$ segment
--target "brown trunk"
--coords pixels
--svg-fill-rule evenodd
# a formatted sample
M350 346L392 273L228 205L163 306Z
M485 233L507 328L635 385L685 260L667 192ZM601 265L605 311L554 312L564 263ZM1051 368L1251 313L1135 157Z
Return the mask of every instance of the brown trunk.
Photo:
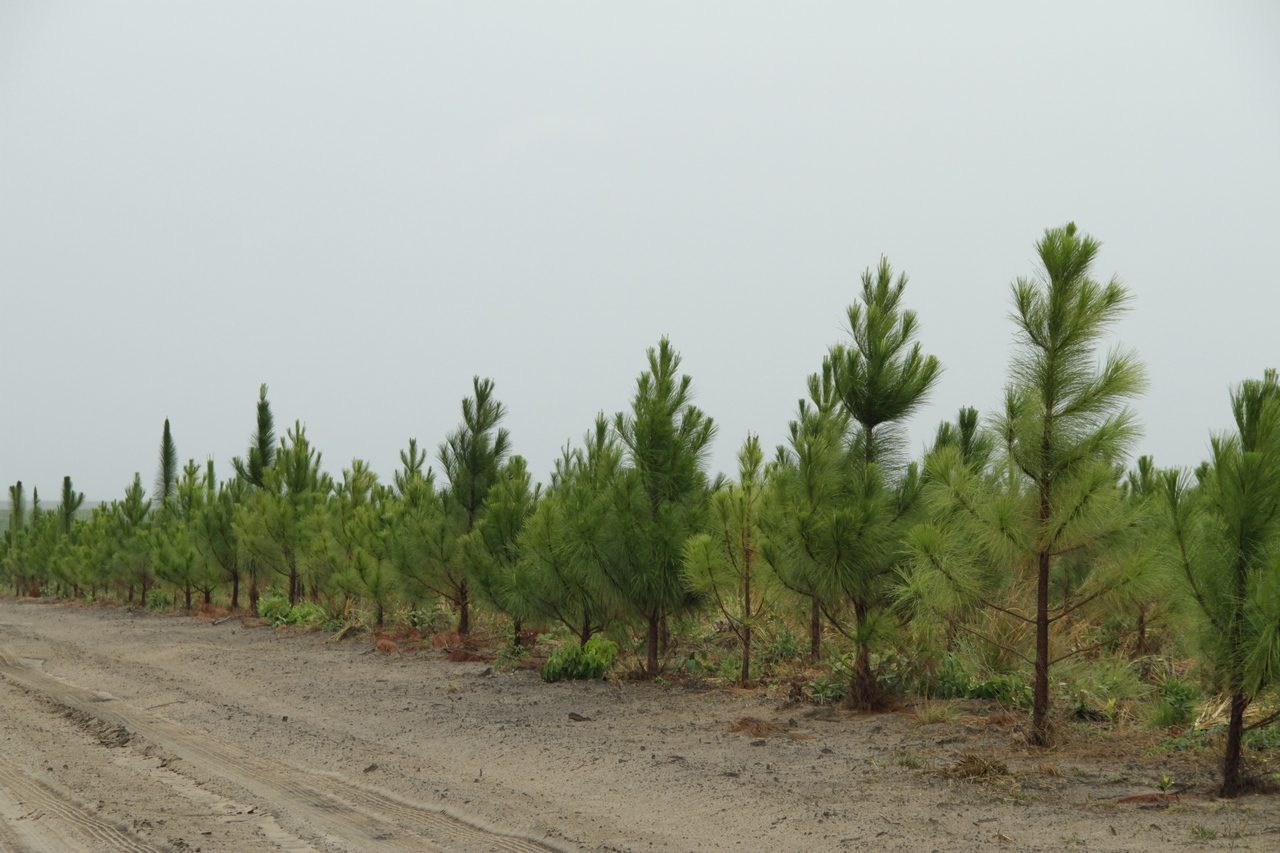
M871 666L869 646L863 642L859 642L854 666L852 671L849 701L854 708L861 710L872 710L880 706L881 700L879 686ZM853 605L860 635L868 615L868 608L865 602L854 598Z
M149 583L148 575L144 574L141 581L141 601L144 607L148 604L147 599Z
M744 687L748 685L750 677L750 664L752 631L750 625L748 624L743 627L742 644L742 663L740 679L740 684Z
M1223 783L1219 795L1225 798L1234 798L1240 793L1241 783L1241 752L1244 727L1243 723L1244 713L1250 700L1238 691L1233 694L1231 701L1231 712L1223 768Z
M459 598L458 596L459 615L458 630L459 635L464 636L468 635L470 630L469 593L468 586L465 581L458 585Z
M512 645L513 648L519 648L521 644L520 639L522 624L520 619L514 619L513 622Z
M184 587L184 602L185 610L189 612L192 608L192 588L189 584Z
M134 600L135 590L134 586L131 582L128 587L127 600L128 603L132 603Z
M658 658L659 630L660 618L656 613L650 615L648 619L646 675L654 678L658 673Z
M296 567L290 566L288 594L289 602L291 607L297 604L299 593L299 579Z
M821 637L822 631L820 606L816 595L812 600L809 630L810 634L810 660L816 662L820 656Z
M255 615L259 615L259 592L256 580L256 573L250 576L249 600L251 612Z
M207 605L211 605L212 593L212 588L205 588L203 591L203 603Z
M1145 655L1148 651L1146 632L1146 606L1139 606L1137 623L1135 652L1140 655Z
M660 653L664 658L669 654L671 645L671 637L668 618L664 615L661 620L659 629L660 649Z
M384 605L380 600L376 607L376 618L375 627L380 630L381 630L384 624Z
M237 610L239 606L239 591L240 577L239 572L232 572L232 589L231 604L230 606L232 611Z
M1048 596L1049 592L1049 553L1041 552L1038 556L1038 571L1036 621L1036 651L1033 693L1033 716L1030 740L1033 745L1049 746L1048 716L1049 708L1049 672L1050 664Z
M589 617L584 617L582 627L579 636L581 646L585 646L591 637L593 633Z

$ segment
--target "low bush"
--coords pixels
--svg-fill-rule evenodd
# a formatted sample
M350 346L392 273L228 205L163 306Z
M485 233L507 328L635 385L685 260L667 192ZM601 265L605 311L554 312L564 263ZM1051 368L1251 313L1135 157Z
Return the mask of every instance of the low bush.
M274 625L283 624L291 609L288 599L283 594L269 592L260 598L258 604L258 613L260 617Z
M160 589L151 589L147 594L145 604L146 610L150 612L160 612L172 609L173 605L173 598L166 592Z
M589 639L585 646L569 645L558 650L551 655L539 672L543 680L549 682L564 680L597 679L602 678L617 658L619 649L616 643L603 637L596 636Z
M1200 694L1195 685L1170 674L1158 686L1157 697L1152 710L1152 725L1163 728L1188 725L1194 717L1195 703Z

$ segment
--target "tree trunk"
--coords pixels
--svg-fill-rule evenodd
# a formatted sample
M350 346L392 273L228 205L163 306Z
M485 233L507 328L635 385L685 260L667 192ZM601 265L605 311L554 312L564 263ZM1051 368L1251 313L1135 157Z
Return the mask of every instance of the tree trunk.
M750 664L751 650L752 630L749 623L743 626L742 643L742 663L740 679L740 684L744 687L748 685L750 678Z
M818 661L820 657L821 636L822 632L820 604L815 595L812 600L809 629L810 635L810 660L814 662Z
M207 587L203 591L203 603L206 605L211 605L212 593L212 589Z
M659 625L659 643L660 655L665 658L669 654L671 645L671 636L668 618L664 615L661 619Z
M512 647L517 649L521 647L520 638L522 624L520 618L513 619Z
M379 630L383 629L384 621L384 606L381 600L376 605L376 618L375 627Z
M291 607L297 604L299 593L299 579L296 567L290 563L289 576L289 583L288 594L289 602Z
M1036 651L1033 693L1033 715L1030 741L1034 746L1049 746L1048 716L1049 708L1049 678L1050 658L1049 635L1049 553L1043 551L1038 554L1038 572L1036 618Z
M1144 604L1138 608L1138 616L1136 634L1135 652L1140 655L1144 655L1148 653L1146 630L1147 626L1146 619L1146 608Z
M1231 712L1223 768L1223 783L1219 795L1226 798L1235 798L1240 793L1241 781L1241 756L1244 713L1250 700L1237 690L1231 697Z
M585 616L583 620L582 627L579 635L580 645L584 647L591 637L593 633L590 618L589 616Z
M851 676L850 705L859 710L873 710L880 705L880 695L879 686L871 666L869 645L865 642L859 641L857 645L857 652ZM863 600L855 598L853 602L858 631L861 635L868 616L868 606Z
M648 617L646 674L651 677L655 677L658 673L658 654L660 618L655 612Z
M230 606L232 611L237 610L239 606L239 593L240 575L238 571L231 572L232 588L232 593Z
M149 582L148 575L144 574L141 580L141 601L144 607L147 605L147 601Z
M257 578L256 573L250 576L249 600L251 612L256 616L259 615L259 591L257 585Z
M192 608L192 588L189 584L184 586L184 603L186 612L190 612Z
M470 631L470 621L469 592L467 583L464 581L458 585L458 599L459 613L458 632L460 636L467 636Z

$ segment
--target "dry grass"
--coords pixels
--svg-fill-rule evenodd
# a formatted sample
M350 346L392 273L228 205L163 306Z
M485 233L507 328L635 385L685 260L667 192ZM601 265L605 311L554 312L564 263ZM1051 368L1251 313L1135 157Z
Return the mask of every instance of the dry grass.
M987 758L972 752L967 752L959 755L953 764L941 771L942 775L952 778L973 780L997 777L1007 777L1011 775L1007 765L1001 761Z
M729 727L729 732L742 732L753 738L763 738L783 733L783 728L777 724L754 717L745 716L732 723Z

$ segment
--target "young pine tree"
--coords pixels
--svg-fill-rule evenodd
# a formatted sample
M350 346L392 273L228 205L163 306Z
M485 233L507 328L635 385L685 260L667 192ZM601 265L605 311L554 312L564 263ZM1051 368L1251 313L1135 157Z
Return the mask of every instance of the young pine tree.
M517 585L516 593L530 612L528 618L558 622L576 635L581 645L619 619L619 609L604 579L608 573L604 567L622 567L623 561L617 536L610 535L614 484L622 463L622 451L605 417L600 414L581 448L566 449L556 464L549 487L525 523L518 542L519 563L513 577Z
M512 617L513 623L512 644L518 646L524 621L538 616L535 604L523 595L524 585L519 577L522 567L518 544L526 521L536 508L541 492L540 486L533 483L524 458L517 455L511 457L502 468L500 476L489 492L485 514L463 544L477 589L493 606Z
M777 580L761 553L759 519L765 486L763 456L757 435L749 435L739 453L739 478L737 483L725 485L711 496L710 532L691 537L686 544L684 556L685 579L690 588L714 602L739 640L742 660L739 682L743 687L749 683L754 629L772 608L777 592Z
M171 432L169 419L165 418L159 454L159 462L156 480L155 497L162 507L174 497L179 473L177 451Z
M678 614L688 603L682 576L683 553L687 538L700 531L706 517L709 486L704 464L715 429L713 421L692 403L692 379L679 373L680 357L665 336L656 348L648 350L648 369L639 376L630 413L617 413L614 424L630 465L616 477L612 511L608 518L610 549L624 561L620 564L599 564L614 592L646 626L646 674L655 677L659 671L659 632L665 618Z
M475 529L484 514L489 493L498 479L510 445L509 433L500 424L505 415L505 408L493 397L493 380L473 378L473 395L462 401L463 423L440 445L438 456L448 484L442 494L443 511L433 532L430 565L434 580L430 585L457 607L459 614L458 633L465 636L470 630L473 567L461 540Z
M1260 380L1246 381L1231 394L1236 431L1212 438L1212 457L1197 489L1190 489L1186 475L1171 471L1163 474L1162 489L1177 554L1177 565L1201 620L1201 647L1218 687L1230 696L1230 714L1223 767L1222 797L1236 797L1242 786L1241 750L1244 733L1280 718L1278 712L1245 726L1245 711L1263 691L1280 683L1280 382L1272 369Z
M1143 387L1143 371L1132 355L1112 351L1097 368L1096 347L1127 305L1128 293L1115 278L1103 285L1089 275L1100 244L1071 225L1046 231L1036 248L1044 269L1036 279L1019 278L1012 287L1019 348L1013 360L1004 411L996 426L1003 443L1003 476L989 477L968 465L957 448L943 448L929 457L926 492L934 520L917 526L911 537L913 570L906 592L934 612L949 616L953 627L991 639L968 626L960 615L965 608L986 608L1034 632L1034 654L1029 658L1016 649L1010 650L1033 665L1032 743L1049 744L1050 674L1053 665L1083 649L1054 652L1051 630L1087 605L1113 603L1135 593L1150 574L1130 535L1137 520L1119 490L1114 466L1122 462L1138 431L1127 404ZM1089 568L1082 581L1074 580L1082 565Z

